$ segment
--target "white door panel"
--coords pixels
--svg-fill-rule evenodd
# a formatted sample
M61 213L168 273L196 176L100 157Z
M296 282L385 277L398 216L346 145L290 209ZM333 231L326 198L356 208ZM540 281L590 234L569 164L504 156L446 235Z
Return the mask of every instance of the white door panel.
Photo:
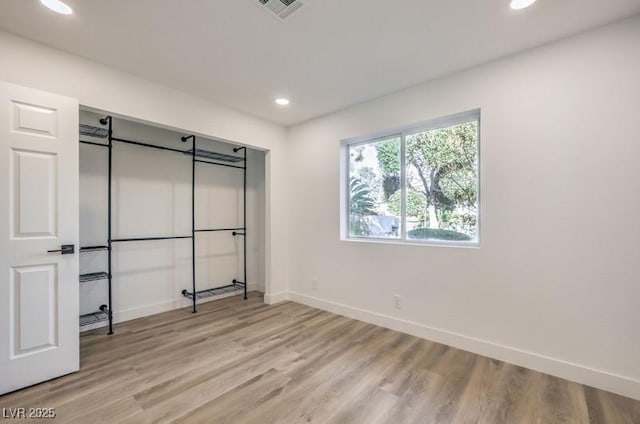
M12 169L10 173L11 201L12 207L10 211L13 215L12 226L12 234L14 238L52 237L57 237L57 207L56 203L58 197L56 180L58 159L56 154L12 149L10 165Z
M58 347L57 329L58 325L57 314L57 300L58 290L57 279L58 273L56 264L14 268L11 292L12 325L10 325L11 340L13 348L10 357L15 358L23 355L35 353L52 348Z
M78 255L74 254L46 253L65 244L74 244L78 251L78 100L0 82L0 376L0 394L79 370L78 284Z
M12 108L12 121L13 125L12 130L16 132L21 132L48 136L52 138L56 138L57 130L57 110L50 108L22 103L13 99L11 100Z

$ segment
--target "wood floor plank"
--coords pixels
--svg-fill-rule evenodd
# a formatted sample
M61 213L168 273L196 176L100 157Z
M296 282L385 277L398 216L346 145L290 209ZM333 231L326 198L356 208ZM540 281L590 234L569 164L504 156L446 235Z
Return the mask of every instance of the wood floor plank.
M634 400L414 337L291 302L283 302L272 306L264 305L261 294L252 293L247 301L234 297L201 304L196 315L186 308L119 324L114 335L107 336L102 328L81 335L81 371L0 397L0 408L33 407L56 407L57 417L53 422L68 423L287 423L311 423L522 424L640 424L640 401Z
M246 415L255 407L268 402L281 391L291 378L273 368L265 372L250 379L219 397L197 408L175 421L177 423L196 423L200 422L229 423L245 422Z

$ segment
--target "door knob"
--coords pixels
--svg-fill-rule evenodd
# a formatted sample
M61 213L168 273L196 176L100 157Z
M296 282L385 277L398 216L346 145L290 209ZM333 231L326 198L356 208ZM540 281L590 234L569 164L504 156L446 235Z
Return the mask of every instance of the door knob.
M56 250L48 250L47 253L61 253L62 255L69 254L74 254L75 252L75 247L72 243L68 245L61 245L61 248Z

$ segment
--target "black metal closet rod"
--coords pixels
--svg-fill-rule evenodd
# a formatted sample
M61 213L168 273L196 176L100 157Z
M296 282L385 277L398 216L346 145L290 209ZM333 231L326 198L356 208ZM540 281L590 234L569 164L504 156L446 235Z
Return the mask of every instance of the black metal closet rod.
M112 140L115 141L123 143L136 145L146 147L162 150L170 151L183 154L187 153L183 150L172 148L160 146L129 140L117 138L113 137Z
M172 236L170 237L154 237L138 238L116 239L112 239L111 241L112 243L123 242L127 242L148 241L162 240L179 239L190 239L193 237L191 236Z
M109 148L109 145L107 144L105 144L94 142L80 140L79 142L85 144L93 145L103 147Z
M231 231L243 231L246 229L244 228L219 228L215 229L196 229L195 232L212 232Z
M104 250L108 249L108 246L101 245L99 246L90 246L80 247L80 251L100 250Z
M189 153L183 150L160 146L150 144L146 143L123 139L113 137L112 140L113 141L145 147L174 152L185 154ZM232 165L201 160L196 159L195 162L226 167L234 168L239 169L245 169L245 167L241 166ZM109 148L109 145L100 143L85 141L80 140L80 144L81 143L92 145Z
M239 169L244 169L246 168L241 166L231 165L225 164L212 162L201 160L196 159L195 162L221 166L234 168Z

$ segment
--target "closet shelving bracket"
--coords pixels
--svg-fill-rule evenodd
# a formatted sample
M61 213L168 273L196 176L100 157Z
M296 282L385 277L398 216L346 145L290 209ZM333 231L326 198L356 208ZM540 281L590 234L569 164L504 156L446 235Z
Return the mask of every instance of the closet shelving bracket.
M239 151L243 151L243 157L245 165L243 169L243 223L244 233L242 234L243 238L243 254L244 258L243 269L243 276L245 283L247 280L247 239L246 235L247 221L247 148L244 146L233 148L233 153L238 153ZM247 292L247 284L244 284L244 299L247 300L248 299Z
M79 277L79 283L101 280L107 280L108 288L108 303L100 306L99 311L79 316L79 321L80 327L104 321L108 321L108 334L113 334L112 297L112 276L111 272L112 268L111 230L112 184L112 165L113 125L111 115L100 119L99 122L103 127L81 124L79 126L79 135L99 139L106 139L109 143L80 140L80 142L89 145L108 148L108 223L108 230L107 245L81 247L80 252L88 252L107 251L108 257L108 272L97 272L81 274Z
M231 285L198 291L196 289L195 254L195 242L196 232L225 231L232 231L233 236L243 236L244 249L243 254L243 280L247 280L247 240L246 235L247 213L246 203L247 197L247 147L237 147L233 149L234 153L243 152L242 156L216 152L198 148L196 136L192 135L181 137L182 142L192 141L191 150L183 150L113 137L113 120L110 115L98 120L102 127L81 124L79 128L80 135L100 139L105 139L107 143L81 140L82 143L108 148L108 169L107 206L108 210L107 231L107 246L90 246L82 247L81 251L86 252L106 250L108 255L108 272L94 272L80 275L80 282L86 282L104 279L108 280L108 303L100 306L99 311L80 316L80 325L84 326L108 320L108 334L113 334L112 293L112 261L113 243L146 241L190 238L192 242L192 291L183 290L182 295L192 300L193 313L197 312L197 300L222 294L243 290L245 301L247 297L247 287L245 283L234 279ZM191 157L192 165L191 199L192 203L192 229L191 236L147 237L114 239L112 234L113 150L114 141L138 146L182 153ZM195 173L196 163L200 163L243 169L243 226L236 228L202 229L195 229Z
M98 311L86 314L80 316L80 325L81 327L89 325L94 324L112 319L112 315L110 310L108 309L107 305L104 304L100 306Z
M94 126L83 124L79 124L79 131L80 135L91 137L104 139L108 137L108 129L101 127Z
M197 313L196 276L196 259L195 257L196 253L195 238L196 233L195 212L195 182L196 168L197 142L195 134L181 137L181 141L185 143L191 140L192 142L192 147L190 154L192 164L191 169L191 231L192 253L192 293L194 294L192 297L192 313ZM187 155L189 152L185 152Z
M228 162L232 163L236 163L244 161L244 158L240 156L230 155L222 153L210 151L202 149L196 149L195 154L196 158L201 158L214 161ZM193 155L193 149L191 149L187 151L184 154Z
M196 233L201 232L216 232L231 231L233 236L244 236L243 265L243 276L246 281L247 269L247 259L246 255L247 247L246 238L247 210L246 206L247 190L247 152L245 147L238 147L233 149L234 154L242 150L244 154L241 156L209 151L197 148L197 140L195 135L181 137L182 142L192 141L192 148L184 153L191 155L192 163L192 291L182 290L181 294L192 301L192 313L196 312L197 299L207 298L240 290L244 290L244 299L247 300L247 288L245 284L235 280L229 285L198 291L196 288L196 279L195 272L196 262L195 241ZM237 168L243 170L243 223L242 227L232 228L222 228L196 229L195 224L195 167L196 163L202 163ZM244 162L244 166L238 166L233 164Z
M196 291L196 299L203 299L217 296L229 293L233 293L244 289L244 283L240 282L234 279L232 284L214 288ZM191 300L194 298L193 293L186 290L183 290L181 293L183 296Z

